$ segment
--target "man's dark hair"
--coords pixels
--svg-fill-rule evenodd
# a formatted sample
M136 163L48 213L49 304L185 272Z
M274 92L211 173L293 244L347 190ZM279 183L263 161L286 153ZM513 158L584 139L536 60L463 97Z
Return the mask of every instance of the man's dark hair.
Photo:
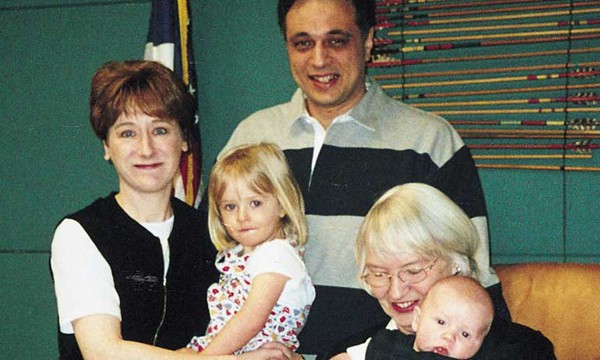
M359 28L363 37L366 37L370 28L376 25L374 0L345 0L351 2L356 11L356 17L355 21ZM286 36L286 15L297 0L279 0L277 9L278 15L278 25L284 37Z

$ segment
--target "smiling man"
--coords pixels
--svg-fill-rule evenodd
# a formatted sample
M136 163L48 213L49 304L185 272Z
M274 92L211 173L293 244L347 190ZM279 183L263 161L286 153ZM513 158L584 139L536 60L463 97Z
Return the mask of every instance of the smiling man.
M324 129L328 128L334 118L349 111L362 99L366 92L364 67L369 58L372 46L373 32L372 27L363 33L356 22L352 3L344 1L329 1L323 2L305 1L291 7L286 17L285 26L286 44L292 76L305 95L307 111Z
M289 102L256 112L238 125L223 151L238 145L263 141L276 143L283 149L305 199L309 238L306 249L305 261L318 292L306 326L300 336L300 352L307 354L318 354L337 340L388 320L376 302L360 288L354 256L354 245L357 233L365 215L377 198L393 186L409 182L424 182L441 190L464 209L478 229L481 244L477 259L483 283L502 306L495 313L508 317L498 279L489 265L487 214L481 183L469 151L455 130L444 119L394 100L387 96L376 82L368 78L365 71L373 45L374 2L366 0L280 0L278 6L279 25L285 39L291 73L299 88Z

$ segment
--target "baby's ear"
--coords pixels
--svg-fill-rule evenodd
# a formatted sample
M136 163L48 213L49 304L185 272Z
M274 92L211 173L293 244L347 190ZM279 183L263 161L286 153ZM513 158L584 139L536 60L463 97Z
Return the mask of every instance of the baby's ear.
M414 314L412 322L412 328L414 332L417 332L418 330L418 325L420 318L420 313L421 311L419 306L416 306L414 310Z
M279 215L280 219L283 219L287 214L285 210L281 204L279 204L279 210L280 208Z

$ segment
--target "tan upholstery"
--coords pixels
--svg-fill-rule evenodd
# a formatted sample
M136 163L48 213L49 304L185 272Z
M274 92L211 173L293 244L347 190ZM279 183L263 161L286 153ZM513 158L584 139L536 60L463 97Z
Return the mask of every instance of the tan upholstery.
M526 263L524 264L502 265L494 266L502 282L503 293L514 321L538 330L551 340L558 360L580 359L600 360L600 264L550 263Z

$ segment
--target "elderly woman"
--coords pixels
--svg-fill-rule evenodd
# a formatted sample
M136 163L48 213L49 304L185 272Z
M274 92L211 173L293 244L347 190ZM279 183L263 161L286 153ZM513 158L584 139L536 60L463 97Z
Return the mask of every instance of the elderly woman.
M118 178L119 190L66 217L56 227L53 240L51 262L59 315L59 350L61 359L194 359L197 355L179 353L170 350L184 347L193 335L204 331L208 318L205 292L217 275L213 266L214 250L202 231L206 226L198 211L172 196L172 185L179 168L180 158L190 147L188 141L193 126L195 103L184 85L170 70L155 62L130 61L106 63L93 76L90 100L90 119L92 127L103 145L104 159L113 165ZM282 346L276 349L260 349L243 357L249 358L284 358Z
M434 283L449 276L462 275L478 279L477 266L474 258L478 244L478 235L467 215L453 202L439 190L425 184L409 183L392 188L377 201L367 215L357 238L356 253L359 269L359 276L365 290L379 301L381 307L391 319L389 323L359 334L338 344L328 354L324 354L319 358L352 359L376 359L399 357L401 344L414 341L414 332L411 326L415 307L420 303ZM526 327L496 317L489 333L474 359L555 359L552 344L540 333ZM412 352L408 358L445 358L437 354Z

